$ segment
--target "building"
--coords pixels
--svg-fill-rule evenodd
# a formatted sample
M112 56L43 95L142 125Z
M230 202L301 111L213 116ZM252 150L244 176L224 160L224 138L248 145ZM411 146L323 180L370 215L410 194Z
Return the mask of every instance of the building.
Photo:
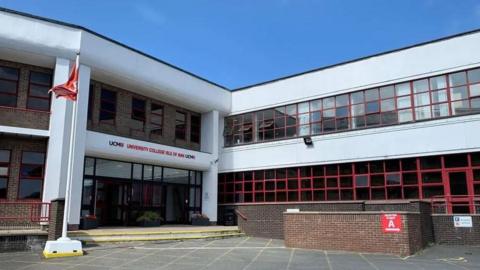
M0 13L0 95L0 198L9 201L50 201L64 196L72 112L71 103L48 96L47 90L52 86L66 81L72 61L78 51L81 55L77 125L75 131L74 179L69 221L70 228L78 227L81 217L96 215L102 225L134 225L139 212L150 210L158 212L167 223L189 223L192 213L203 212L213 222L220 221L224 212L244 206L262 216L273 207L291 208L306 204L310 206L358 201L448 200L446 212L455 213L477 213L476 195L480 195L480 56L480 31L474 31L432 41L234 90L230 90L82 27L3 9Z

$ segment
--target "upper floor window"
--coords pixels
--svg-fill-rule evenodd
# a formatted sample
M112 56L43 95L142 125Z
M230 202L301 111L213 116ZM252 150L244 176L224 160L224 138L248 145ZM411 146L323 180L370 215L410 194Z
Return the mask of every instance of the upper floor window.
M226 117L224 134L226 146L248 143L253 141L258 142L294 137L316 135L349 130L398 124L466 114L480 113L480 68L410 81L328 97L251 113Z
M92 119L93 111L93 106L95 98L94 84L90 84L89 89L88 109L87 119L90 120Z
M19 77L19 70L14 68L4 67L0 67L0 106L13 107L17 107L17 93Z
M9 173L10 157L10 151L8 150L0 150L0 199L6 199L7 193L7 189Z
M18 192L18 199L40 199L41 197L43 185L44 174L45 154L40 152L23 152L22 157L20 169L20 176Z
M201 117L198 115L191 115L191 125L190 138L191 142L198 143L200 143L201 123Z
M29 89L28 93L27 108L36 110L49 111L50 109L50 95L47 91L51 88L52 82L52 75L47 73L31 71L30 74Z
M175 124L175 137L176 139L185 140L186 138L186 114L182 112L177 111L176 113Z
M163 124L164 108L163 106L153 102L151 104L151 114L150 123L151 127L150 132L154 134L161 135L162 135L163 131Z
M100 108L100 112L99 119L101 122L115 124L116 110L117 93L106 89L102 89L101 92Z
M142 99L134 98L132 98L132 111L131 118L135 120L141 121L141 122L145 123L146 119L146 101Z

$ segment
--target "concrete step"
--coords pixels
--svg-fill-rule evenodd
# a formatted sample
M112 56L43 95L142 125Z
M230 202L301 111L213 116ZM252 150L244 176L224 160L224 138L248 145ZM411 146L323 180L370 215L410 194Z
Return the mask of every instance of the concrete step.
M187 230L137 230L133 229L131 230L124 230L118 231L114 230L90 231L79 231L69 232L68 236L72 239L78 240L88 244L93 243L125 242L130 242L159 241L185 240L196 239L219 238L237 237L244 236L244 235L239 229L209 229L197 230L193 229Z

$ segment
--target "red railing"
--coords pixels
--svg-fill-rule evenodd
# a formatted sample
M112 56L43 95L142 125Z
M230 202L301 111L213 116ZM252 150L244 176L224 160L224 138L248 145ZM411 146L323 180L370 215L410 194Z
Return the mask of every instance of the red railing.
M443 214L463 213L478 214L480 213L480 196L470 195L446 195L442 196L432 196L431 201L432 213Z
M41 224L48 223L50 218L50 203L36 202L0 202L0 230L11 229L21 229L39 227Z

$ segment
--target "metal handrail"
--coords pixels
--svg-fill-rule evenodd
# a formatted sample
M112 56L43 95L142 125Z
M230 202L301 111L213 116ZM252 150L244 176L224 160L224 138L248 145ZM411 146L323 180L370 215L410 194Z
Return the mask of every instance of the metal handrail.
M246 221L248 220L246 215L241 212L237 209L234 210L236 215L241 217L242 219Z
M444 212L448 214L453 214L453 206L465 206L469 207L469 212L473 214L478 214L477 205L480 209L480 196L476 195L438 195L436 196L432 196L430 199L432 209L432 213L436 213L435 209L444 209Z

